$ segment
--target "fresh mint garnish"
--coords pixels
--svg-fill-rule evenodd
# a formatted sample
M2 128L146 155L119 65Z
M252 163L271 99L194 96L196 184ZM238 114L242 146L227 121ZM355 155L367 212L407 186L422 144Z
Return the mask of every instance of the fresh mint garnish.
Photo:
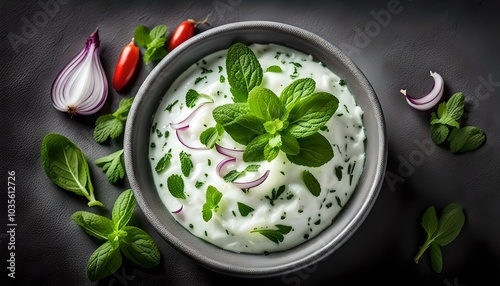
M436 211L434 206L429 207L425 212L422 218L422 225L427 234L426 240L415 257L414 258L415 263L418 263L421 257L430 246L430 250L431 264L434 271L438 273L442 272L443 261L440 247L445 246L454 241L459 234L465 222L465 215L462 206L453 202L445 207L439 220L436 215Z
M157 163L157 164L155 167L155 171L158 173L160 173L167 169L170 164L172 156L172 151L170 148L169 151L166 153L164 155Z
M245 217L255 209L243 203L239 202L237 202L238 209L241 215L241 216Z
M271 72L278 73L282 72L282 71L281 67L276 65L271 65L273 66L269 66L266 70L266 72Z
M278 244L284 240L284 235L288 234L292 229L292 227L290 226L278 224L274 226L278 229L266 229L268 228L262 229L257 229L250 232L253 233L259 233L277 244Z
M208 222L212 217L213 216L213 212L217 212L217 211L219 207L219 202L221 201L222 197L222 193L216 189L216 188L211 185L207 187L206 194L206 201L203 206L202 209L202 214L204 221Z
M167 32L167 28L166 25L159 25L150 30L144 25L139 25L134 32L134 39L138 45L146 50L144 54L143 59L145 63L153 62L157 62L167 55L167 51L165 46L166 40L165 36Z
M200 142L204 145L210 149L212 149L215 145L217 141L224 132L224 129L221 125L217 123L214 127L210 127L203 131L200 135Z
M255 87L260 85L263 77L263 72L260 64L252 50L243 43L234 43L228 50L226 58L226 69L228 78L227 79L230 85L230 90L233 96L233 102L246 102L249 92Z
M304 170L302 174L302 179L304 183L313 196L317 197L320 195L321 191L321 185L311 172L307 170Z
M459 153L472 151L480 147L486 140L486 136L483 130L477 127L471 126L461 126L460 122L464 111L465 103L465 98L462 92L457 92L446 102L440 103L436 112L432 112L430 121L431 127L431 137L434 143L439 145L447 141L449 144L449 148L452 153Z
M248 165L243 171L232 170L226 174L223 178L225 182L233 182L237 179L242 176L247 172L257 172L260 166L261 165Z
M186 199L186 197L184 191L184 182L181 176L176 174L174 174L167 178L167 185L168 189L173 197L180 199Z
M189 175L193 167L193 164L190 158L191 156L191 155L183 151L181 151L179 155L180 159L181 166L181 170L183 174L185 177L189 177Z
M133 103L134 97L130 97L132 98L122 99L119 103L119 105L116 111L110 114L101 115L97 119L95 123L95 128L93 134L94 140L99 143L105 142L109 138L114 139L118 137L123 133L128 113Z
M271 193L271 196L267 196L266 194L265 198L266 198L269 200L271 205L274 206L274 201L278 199L284 192L285 190L285 185L282 185L276 190L274 187Z
M106 175L110 183L116 183L119 179L123 179L126 173L124 163L124 151L125 150L121 149L107 156L102 157L94 161L96 165L102 168Z

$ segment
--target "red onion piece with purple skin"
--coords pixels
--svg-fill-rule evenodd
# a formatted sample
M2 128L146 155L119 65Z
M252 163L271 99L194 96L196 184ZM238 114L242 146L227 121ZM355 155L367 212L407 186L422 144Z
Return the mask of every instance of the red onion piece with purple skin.
M79 114L82 115L88 115L93 114L100 110L104 104L108 95L108 85L107 80L99 55L99 50L100 42L97 28L88 38L82 51L73 58L59 73L53 83L51 90L51 98L54 108L63 112L67 112L72 116Z
M441 75L435 72L430 71L430 75L434 78L434 83L433 87L430 92L426 95L418 98L413 96L409 95L405 89L401 89L400 92L405 95L407 101L410 106L418 110L424 110L422 111L428 110L435 106L441 99L444 91L444 81Z

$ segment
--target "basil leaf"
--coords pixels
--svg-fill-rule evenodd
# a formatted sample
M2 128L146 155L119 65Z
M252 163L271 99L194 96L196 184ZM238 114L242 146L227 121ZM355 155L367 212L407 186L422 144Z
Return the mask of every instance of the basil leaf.
M308 137L302 138L297 139L300 146L300 151L297 155L293 155L287 154L287 158L293 163L299 165L311 167L318 167L326 163L332 159L334 154L332 147L328 141L324 136L319 133L316 133Z
M265 160L264 151L265 147L268 143L269 139L269 135L268 134L264 134L256 137L249 143L248 144L244 150L243 155L243 160L246 162L256 162Z
M297 101L305 98L313 93L316 87L316 84L314 80L310 78L303 78L294 81L284 89L280 95L280 99L287 109L290 110Z
M172 196L176 198L182 199L186 199L186 197L184 191L184 182L181 176L176 174L172 174L167 180L167 186Z
M63 189L85 197L89 200L88 206L103 206L102 203L96 200L94 194L94 189L91 181L88 164L84 154L76 145L63 135L57 134L49 134L44 137L42 144L41 151L42 166L50 180Z
M136 43L140 46L144 48L147 48L148 43L152 41L149 31L149 29L143 25L140 25L135 29L134 34L134 39Z
M119 246L122 253L131 261L137 265L146 268L151 268L159 264L160 258L160 253L158 247L152 238L145 232L141 229L133 226L127 226L123 229L126 231L127 235L121 239Z
M226 58L226 69L231 92L233 95L234 102L244 102L247 100L248 94L253 88L261 84L263 72L260 64L252 50L243 43L234 43L228 50Z
M115 272L121 266L122 260L121 254L118 248L114 248L109 241L107 241L94 251L94 252L89 259L88 264L87 274L89 278L92 282L99 280L108 276Z
M311 172L307 170L304 170L302 174L302 179L304 183L313 196L317 197L319 196L321 192L321 188L320 184Z
M125 150L121 149L107 156L99 158L95 162L96 165L102 168L106 175L110 183L116 183L119 179L123 179L126 173L124 163L124 159L123 155Z
M457 204L448 204L444 209L440 218L438 226L434 235L434 242L441 246L445 246L451 242L457 237L461 230L465 222L465 216L463 212L463 208Z
M283 104L275 93L269 89L262 87L258 86L251 90L248 96L248 105L251 113L258 117L267 121L271 121L275 119L282 119L286 112L285 108Z
M337 110L339 102L337 98L331 94L323 92L318 92L296 103L290 112L289 119L290 124L288 127L288 131L296 138L301 138L309 136L317 132L328 122L335 112Z
M115 230L119 230L126 226L133 214L136 204L135 198L131 189L122 192L117 199L114 204L112 211L112 220L115 226Z
M84 211L76 211L71 217L73 221L87 233L92 236L101 240L108 240L108 236L113 232L113 222L109 219L105 217L92 213Z

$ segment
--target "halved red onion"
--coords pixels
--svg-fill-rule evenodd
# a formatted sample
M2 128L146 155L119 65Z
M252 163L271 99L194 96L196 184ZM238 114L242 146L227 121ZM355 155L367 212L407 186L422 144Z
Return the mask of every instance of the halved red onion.
M108 85L105 73L100 60L99 53L100 40L97 28L88 38L82 51L74 58L60 71L52 85L51 92L51 99L54 107L58 110L63 112L67 112L72 116L77 114L84 115L89 115L95 113L102 108L107 98L108 92Z
M444 90L444 81L441 75L435 72L430 71L430 75L434 78L434 84L432 89L427 95L417 98L409 95L405 89L401 89L400 92L406 96L407 101L410 106L418 110L428 110L435 106L439 102L442 97Z
M232 183L242 189L247 189L256 187L263 183L267 178L270 172L270 170L267 170L262 176L255 180L247 182L234 182Z

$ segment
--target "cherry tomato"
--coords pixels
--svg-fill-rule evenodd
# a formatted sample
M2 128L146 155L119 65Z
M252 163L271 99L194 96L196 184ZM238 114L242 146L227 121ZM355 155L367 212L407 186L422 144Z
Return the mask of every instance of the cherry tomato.
M135 44L132 38L131 42L124 47L121 52L115 69L113 80L113 86L115 90L119 92L125 87L126 87L134 75L136 70L140 55L139 48Z
M190 38L195 34L195 30L197 23L195 20L191 19L184 21L180 24L177 26L172 35L170 38L167 49L168 52L172 51L175 48L185 41Z

